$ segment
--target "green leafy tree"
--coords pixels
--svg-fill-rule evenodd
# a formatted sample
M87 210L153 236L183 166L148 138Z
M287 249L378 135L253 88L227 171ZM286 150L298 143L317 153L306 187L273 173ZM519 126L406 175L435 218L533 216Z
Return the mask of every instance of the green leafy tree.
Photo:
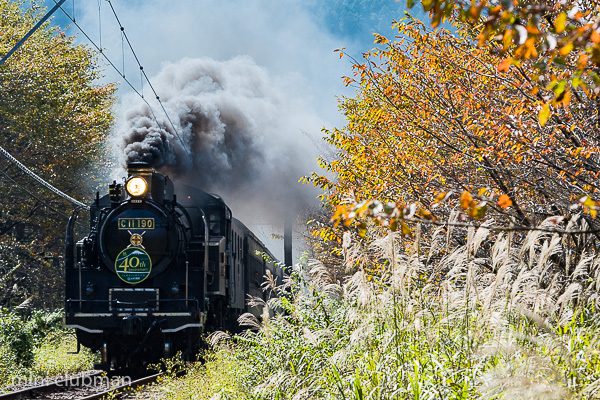
M45 23L0 69L0 144L31 169L57 187L75 197L83 198L89 195L92 181L103 155L103 143L112 123L111 107L114 101L115 86L111 84L98 84L100 74L94 54L88 47L79 44L58 29ZM0 267L4 297L0 301L14 304L33 296L54 303L46 296L60 291L56 283L61 281L54 257L60 254L65 223L70 211L70 205L55 195L41 188L5 159L0 159L0 183L2 190L0 201ZM0 54L6 54L40 18L45 9L26 7L23 1L0 0Z

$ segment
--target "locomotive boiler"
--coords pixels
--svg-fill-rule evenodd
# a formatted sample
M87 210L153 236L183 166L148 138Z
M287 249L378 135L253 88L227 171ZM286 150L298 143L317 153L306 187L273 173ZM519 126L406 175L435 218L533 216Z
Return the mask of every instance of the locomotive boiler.
M283 279L283 272L267 249L245 225L233 217L230 209L220 197L190 186L180 185L176 188L168 177L157 172L146 163L139 162L128 164L128 176L123 183L112 182L106 195L97 194L90 208L89 233L76 242L74 236L75 214L67 224L65 262L65 326L75 329L78 343L100 353L101 363L98 367L107 370L140 368L181 351L187 359L193 358L200 346L202 333L217 330L236 330L238 317L245 312L260 314L261 310L249 307L246 302L248 296L267 298L261 286L268 269L277 280Z

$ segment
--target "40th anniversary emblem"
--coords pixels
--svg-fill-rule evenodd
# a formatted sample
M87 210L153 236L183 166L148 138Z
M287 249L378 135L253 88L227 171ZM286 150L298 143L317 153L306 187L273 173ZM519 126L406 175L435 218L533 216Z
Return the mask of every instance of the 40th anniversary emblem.
M139 247L128 247L120 252L117 256L115 262L115 271L118 277L125 282L131 284L136 284L142 282L150 275L152 268L152 262L148 253L143 249Z

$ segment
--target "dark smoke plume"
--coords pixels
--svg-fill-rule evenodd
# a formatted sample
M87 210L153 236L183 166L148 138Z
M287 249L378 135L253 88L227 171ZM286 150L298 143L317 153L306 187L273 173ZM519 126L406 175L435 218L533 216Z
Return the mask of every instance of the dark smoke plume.
M286 97L266 72L246 56L223 62L207 59L185 59L166 67L152 80L177 132L177 134L158 106L153 107L159 122L157 126L148 107L139 101L128 107L118 129L117 144L123 157L121 165L134 161L146 161L175 180L184 181L207 191L222 195L238 215L260 212L264 215L276 211L288 211L293 203L295 209L314 202L314 191L297 183L298 178L313 169L316 150L302 131L316 128L313 119L293 102L293 92Z

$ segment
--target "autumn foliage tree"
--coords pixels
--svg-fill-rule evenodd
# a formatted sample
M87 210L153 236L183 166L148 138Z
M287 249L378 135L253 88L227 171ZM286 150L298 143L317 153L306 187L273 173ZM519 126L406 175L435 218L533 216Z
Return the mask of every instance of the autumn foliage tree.
M451 208L459 208L466 218L479 219L489 217L508 225L533 226L549 216L566 214L577 204L595 218L600 188L600 136L598 132L598 86L593 71L597 26L586 30L591 49L582 45L577 53L554 54L552 61L540 67L538 54L531 53L506 63L508 53L526 51L522 44L499 40L489 35L481 39L481 26L455 19L452 30L429 28L419 21L407 18L393 24L399 32L394 41L376 34L377 48L364 54L364 60L352 59L354 75L345 78L345 84L357 87L357 96L343 99L340 106L347 119L346 127L326 132L327 140L337 151L335 159L322 159L322 165L332 174L327 176L313 175L312 180L326 192L325 201L336 209L334 220L350 225L355 217L374 214L380 222L410 234L410 228L405 222L411 219L432 221L447 215ZM582 67L582 54L592 54ZM349 57L342 49L340 56Z
M0 69L0 145L38 174L62 190L76 197L90 196L92 181L102 156L102 145L112 122L111 110L115 86L98 84L99 73L93 53L85 46L76 44L72 38L45 23ZM34 294L34 287L45 287L47 293L59 295L60 268L50 261L61 254L65 223L72 207L62 199L41 188L8 161L0 157L0 183L2 190L0 209L0 305L18 303ZM0 54L6 54L42 16L44 10L27 7L20 1L0 0ZM40 297L38 292L38 300L52 305L53 299Z

